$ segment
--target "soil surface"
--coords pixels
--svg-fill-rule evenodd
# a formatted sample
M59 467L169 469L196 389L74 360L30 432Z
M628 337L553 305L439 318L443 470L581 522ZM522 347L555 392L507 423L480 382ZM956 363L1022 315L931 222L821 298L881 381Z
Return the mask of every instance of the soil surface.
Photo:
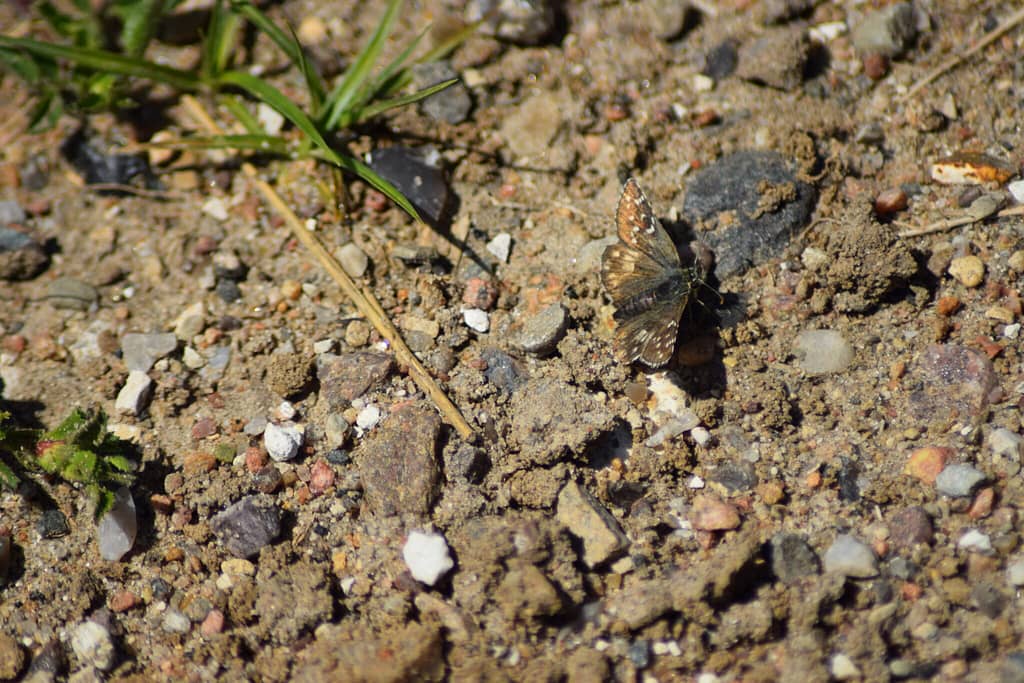
M29 95L5 77L0 180L5 234L0 312L0 404L19 424L54 426L75 406L104 408L116 433L135 444L137 538L120 560L102 559L92 508L82 490L46 477L1 495L0 678L42 680L422 680L625 681L1024 680L1021 525L1024 384L1019 349L1024 242L1019 171L1024 155L1024 31L1016 27L914 94L914 82L1009 19L1007 3L772 0L610 3L587 0L553 8L539 1L526 20L501 14L526 3L409 3L387 48L393 56L430 21L434 44L491 4L500 16L455 51L448 65L463 84L427 104L391 113L343 141L355 155L397 147L377 160L382 171L407 186L433 227L419 226L362 182L350 178L340 207L326 167L299 161L257 159L261 172L368 288L474 429L468 439L448 425L382 339L267 207L231 153L154 155L149 189L111 194L90 187L75 148L120 152L160 131L179 137L198 125L163 87L125 116L92 115L87 132L69 117L44 135L23 133ZM616 238L615 205L627 177L635 177L687 261L711 247L716 263L683 316L677 352L665 369L625 364L616 358L613 309L600 283L603 250ZM375 27L383 8L343 2L284 2L267 11L295 26L320 66L344 68ZM238 55L301 101L302 84L262 36ZM442 537L451 559L407 560L416 532ZM153 52L181 68L196 63L197 45L181 36ZM983 184L939 182L944 169L965 164ZM970 214L981 218L919 236L899 234ZM25 32L24 18L10 2L0 10L0 24Z

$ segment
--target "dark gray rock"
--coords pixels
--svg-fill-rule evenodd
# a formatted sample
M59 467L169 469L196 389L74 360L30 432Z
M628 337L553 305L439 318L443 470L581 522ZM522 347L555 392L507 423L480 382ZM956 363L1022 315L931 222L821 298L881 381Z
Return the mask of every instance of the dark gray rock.
M435 225L443 224L446 214L454 197L442 170L431 162L437 155L435 150L427 148L417 150L400 146L374 150L370 162L371 168L395 186L411 203L424 220Z
M481 359L487 363L487 367L484 373L486 379L504 393L510 394L516 391L527 379L525 372L517 361L506 353L498 349L490 348L481 351Z
M43 512L37 524L37 529L41 537L49 539L61 537L67 535L70 531L65 514L59 510L51 509Z
M472 107L472 100L469 90L461 80L420 102L420 110L431 118L453 124L457 124L466 120ZM458 77L458 74L447 61L419 63L412 68L415 90L421 90Z
M25 280L34 277L44 270L49 263L49 259L43 246L37 242L27 233L0 223L0 280Z
M785 584L792 584L804 577L817 575L820 571L820 563L819 559L814 551L801 535L790 533L779 533L772 537L769 547L769 551L772 571L776 577Z
M248 558L257 555L262 548L270 544L279 536L281 529L281 511L269 497L255 495L245 497L215 516L209 525L220 542L231 553L237 557Z
M815 191L810 185L796 179L781 155L770 151L741 151L724 158L696 173L688 184L683 213L688 221L713 229L703 238L716 254L715 273L720 280L781 253L792 235L797 234L809 219L815 200ZM768 208L763 206L764 186L779 188L780 201ZM717 229L720 215L726 213L736 220Z

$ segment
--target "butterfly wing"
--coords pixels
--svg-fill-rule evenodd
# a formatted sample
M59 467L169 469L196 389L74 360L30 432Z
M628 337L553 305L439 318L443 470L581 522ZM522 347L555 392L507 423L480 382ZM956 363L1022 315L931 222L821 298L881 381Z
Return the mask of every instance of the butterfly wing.
M621 241L629 247L645 254L656 263L669 270L681 267L678 252L671 238L655 215L650 203L634 178L629 178L626 182L617 207L616 218L618 234Z
M619 324L616 330L616 345L625 362L632 362L638 360L651 367L660 367L666 364L671 357L675 347L679 323L688 298L684 297L677 299L657 302L648 310L641 314L624 319L617 319Z

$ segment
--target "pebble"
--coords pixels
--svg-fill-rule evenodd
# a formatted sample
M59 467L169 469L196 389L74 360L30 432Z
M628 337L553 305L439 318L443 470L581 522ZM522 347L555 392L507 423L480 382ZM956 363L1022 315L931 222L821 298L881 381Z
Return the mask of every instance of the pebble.
M371 404L361 409L357 415L356 420L356 426L364 432L368 431L378 425L383 417L383 413L378 406Z
M601 265L602 256L607 248L611 245L619 241L617 235L611 235L606 237L590 241L583 246L575 256L572 263L574 270L578 273L592 273L598 271Z
M327 400L328 405L336 409L347 408L350 403L381 383L389 376L394 367L394 359L389 355L374 351L357 351L338 355L322 354L317 359L317 375L320 385L320 397ZM355 323L351 323L348 327L350 331Z
M820 562L816 554L804 538L798 534L781 532L772 537L769 546L772 572L778 580L787 585L793 584L805 577L817 575L820 571Z
M721 501L714 497L706 495L698 495L694 501L688 517L693 529L708 531L731 530L740 526L741 520L737 509L731 504Z
M177 316L174 322L174 334L178 339L187 343L192 341L194 337L202 333L206 323L205 318L206 311L204 302L199 301L189 306Z
M988 441L989 449L997 456L1014 460L1018 460L1024 452L1024 439L1021 435L1006 428L996 428L989 436Z
M66 536L70 530L66 517L60 510L52 509L44 511L40 516L36 526L41 538L50 539Z
M117 654L113 638L109 630L99 623L92 621L84 621L75 627L71 635L71 647L75 654L84 664L92 666L102 671L108 671L116 664Z
M526 381L527 376L517 361L505 352L495 348L487 348L481 352L480 357L487 365L484 374L487 381L506 394L512 394Z
M695 426L690 431L690 435L698 446L704 447L710 443L712 437L710 433L706 428L699 426Z
M367 272L369 265L369 260L367 254L357 245L353 242L348 242L339 248L336 253L336 257L342 267L349 276L355 278L360 278Z
M465 289L462 300L467 306L484 310L490 310L494 305L498 296L498 291L494 284L487 280L477 277L467 279Z
M0 225L0 280L26 280L35 277L45 269L49 262L49 258L43 245L24 232L4 225Z
M122 486L116 491L113 506L100 520L97 526L97 533L100 556L105 560L115 562L120 560L133 547L137 532L137 526L136 507L130 491L127 487Z
M463 310L463 318L466 325L477 332L484 333L488 332L490 328L490 322L488 313L480 309L472 308Z
M202 206L202 212L220 222L227 220L229 214L222 198L218 197L210 197Z
M906 193L900 188L891 188L882 192L876 197L874 207L877 214L881 216L885 216L905 210L908 205L908 198Z
M737 77L784 91L791 91L799 87L804 78L805 69L810 53L810 41L802 27L784 27L764 30L759 38L742 46L739 53L739 66L736 71Z
M148 334L130 333L124 335L121 342L121 348L125 364L129 371L148 372L156 361L170 354L176 349L178 340L175 334L171 333Z
M1007 579L1010 584L1015 587L1024 586L1024 558L1018 557L1010 562L1007 566L1006 571Z
M328 463L323 460L317 460L310 469L309 489L315 495L320 495L326 492L334 485L335 477L335 473L332 467Z
M363 440L354 456L369 508L378 515L392 515L397 513L417 515L429 515L438 494L440 483L440 465L437 452L437 442L441 428L440 418L434 410L413 404L400 407L392 412L382 425Z
M486 249L502 263L507 263L509 259L512 241L511 235L503 232L497 235L486 244Z
M343 445L350 429L350 425L340 413L330 413L326 419L324 429L328 445L332 447L338 447Z
M688 181L683 213L689 223L715 225L723 214L736 216L738 220L703 234L708 245L716 254L715 275L721 280L782 253L792 235L797 234L809 220L815 199L814 188L797 179L788 168L786 160L777 152L746 150L729 155L701 169ZM773 186L792 185L796 192L796 198L781 204L775 211L759 212L758 207L763 200L763 191L759 188L765 183Z
M99 293L93 286L78 279L67 277L62 277L51 282L46 288L46 298L55 308L71 310L87 311L99 301Z
M453 197L444 174L438 167L428 161L436 157L436 152L431 148L414 149L401 146L373 150L370 160L371 168L395 186L412 204L423 219L436 225L441 223Z
M926 446L915 450L911 455L904 470L905 473L916 478L925 484L932 485L955 453L952 448L931 446Z
M916 23L913 6L905 1L869 13L860 24L854 27L851 33L851 39L855 48L862 53L876 53L888 57L896 57L903 53L913 42L917 34Z
M5 633L0 633L0 680L4 681L8 681L17 679L25 667L26 661L26 654L14 637Z
M531 97L523 102L505 118L500 129L500 133L507 143L510 150L517 159L526 159L545 156L562 125L561 111L549 95Z
M22 224L27 220L27 215L23 207L16 200L2 200L0 203L0 225L6 226L11 223Z
M529 2L523 2L519 0L471 0L466 4L465 17L467 23L483 22L479 30L483 34L493 36L501 40L523 45L537 45L555 28L557 16L553 0L533 0Z
M891 545L899 549L911 549L917 545L930 545L934 537L934 532L931 519L925 510L918 506L912 506L896 512L889 525Z
M228 551L239 558L248 558L257 555L262 548L275 540L281 532L281 511L269 500L262 496L246 496L212 518L210 523L211 529Z
M167 632L172 633L187 633L191 627L191 623L188 617L178 610L173 608L166 610L161 621L162 628Z
M438 580L454 567L454 563L449 553L449 548L443 535L435 532L427 532L413 531L408 536L402 550L403 558L413 578L430 586L434 586Z
M299 426L291 422L286 422L279 425L272 423L268 423L263 433L265 446L270 458L278 462L283 462L293 459L297 454L304 441L304 430Z
M558 496L556 512L556 519L583 543L583 561L588 567L592 568L623 553L629 547L629 541L616 520L588 491L582 488L575 481L570 481L562 489Z
M830 669L833 677L838 680L851 680L859 678L861 674L860 670L848 656L842 653L838 653L831 658L830 665Z
M537 314L527 319L518 337L518 345L523 351L539 355L547 354L553 351L558 343L565 335L569 321L568 311L560 302L547 307Z
M731 75L735 70L739 60L736 43L734 39L726 39L709 50L704 58L704 63L701 73L709 78L719 81Z
M116 399L115 406L116 412L120 414L139 415L144 409L149 399L153 385L153 381L145 372L137 371L131 371L126 380Z
M220 609L212 609L205 617L200 627L200 632L203 636L208 638L223 631L225 624L225 615Z
M226 303L232 303L237 301L242 298L242 293L236 281L231 280L221 279L218 280L215 288L215 292L220 299Z
M314 342L313 347L314 354L318 355L333 352L335 345L335 341L332 339L325 339Z
M985 269L983 261L977 256L973 255L965 256L952 259L948 268L949 274L966 287L971 288L979 287L984 280Z
M839 534L825 553L823 560L825 571L829 573L836 573L853 578L870 578L878 575L878 566L877 559L871 547L848 534Z
M989 536L975 529L970 529L961 536L957 544L958 548L966 551L981 554L991 554L993 551L991 540Z
M929 346L913 363L905 381L907 385L920 387L909 394L910 413L916 419L926 423L933 421L937 416L958 415L960 420L969 422L985 414L990 404L998 395L999 382L991 361L982 351L968 347L949 344Z
M799 334L794 343L793 353L797 359L797 365L805 372L812 375L830 374L844 371L854 360L854 350L850 343L838 332L831 330L807 330Z
M710 481L730 494L740 493L754 489L758 483L758 477L753 463L746 461L738 461L726 460L713 470L709 477Z
M935 482L936 488L941 494L951 497L970 497L987 479L986 475L968 464L953 464L946 467L936 478Z
M472 108L472 100L470 91L461 79L443 90L421 101L419 105L422 112L431 118L451 124L458 124L466 120ZM419 91L460 76L446 59L414 64L411 69L415 91Z
M1024 180L1019 180L1008 183L1007 189L1017 204L1024 204Z

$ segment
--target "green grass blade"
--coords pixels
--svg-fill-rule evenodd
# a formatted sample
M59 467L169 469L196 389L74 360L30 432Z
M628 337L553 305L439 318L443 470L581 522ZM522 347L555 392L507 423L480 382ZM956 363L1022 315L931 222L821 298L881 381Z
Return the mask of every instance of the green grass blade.
M127 56L139 58L143 55L159 24L159 20L164 11L164 0L115 0L110 7L111 14L120 18L122 22L122 29L119 37L121 46Z
M366 98L379 95L381 91L381 87L390 81L398 74L404 70L403 66L405 62L412 54L429 30L429 26L421 31L400 54L385 67L382 71L373 81L372 85L367 88Z
M389 34L403 0L390 0L384 15L370 40L347 71L344 77L327 99L326 114L323 124L325 130L336 130L339 121L352 106L361 89L365 86L371 70L379 55Z
M358 118L351 123L361 122L394 108L403 106L417 102L445 89L458 82L459 78L452 78L411 94L373 103L358 112Z
M15 50L24 50L32 54L55 59L66 59L78 66L83 66L97 71L142 78L167 84L180 90L195 91L201 87L201 81L191 73L145 61L101 50L63 46L28 39L0 36L0 47Z
M249 134L256 135L262 135L264 132L257 118L254 116L240 99L232 95L225 95L219 98L219 102L239 121Z
M416 220L421 220L417 212L409 200L389 181L378 174L371 168L356 158L346 155L339 155L340 161L337 165L343 169L353 173L367 182L389 198Z
M170 149L196 149L201 150L222 149L247 150L265 154L272 154L280 156L289 156L291 152L289 145L283 138L262 134L237 134L233 135L194 136L164 143L149 143L149 146Z
M225 10L223 2L219 0L214 4L210 17L210 21L203 44L203 53L201 70L205 80L214 81L219 74L226 70L235 51L238 33L241 27L241 18L232 12Z
M302 47L294 33L289 34L283 30L248 0L232 0L231 6L232 12L242 16L270 38L285 54L291 62L299 68L304 76L311 99L314 111L318 110L325 96L326 90L324 83L318 72L309 65Z
M21 480L9 466L2 462L0 462L0 485L11 490L16 490Z
M482 23L482 20L468 25L452 35L417 59L416 64L427 63L443 59L475 32ZM407 86L412 80L412 75L410 69L406 68L389 75L387 79L383 78L384 74L377 81L375 96L383 98L389 97Z
M225 85L233 85L242 89L270 105L290 121L316 145L332 163L339 163L340 157L328 144L310 117L282 93L268 83L247 73L236 71L228 71L221 75L219 82Z

